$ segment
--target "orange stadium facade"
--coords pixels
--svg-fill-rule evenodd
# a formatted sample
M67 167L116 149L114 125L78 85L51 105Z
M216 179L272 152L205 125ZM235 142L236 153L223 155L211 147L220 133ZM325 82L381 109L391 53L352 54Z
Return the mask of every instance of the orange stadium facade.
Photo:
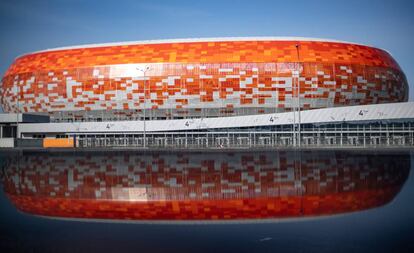
M0 85L0 101L4 111L10 113L39 113L51 115L51 121L94 121L117 120L139 120L145 117L151 119L175 119L201 117L218 117L288 112L299 106L303 110L345 106L404 102L408 101L408 84L405 76L398 64L388 52L374 47L352 43L331 40L300 38L266 37L253 38L189 39L133 42L79 46L52 49L31 53L18 57L6 72Z

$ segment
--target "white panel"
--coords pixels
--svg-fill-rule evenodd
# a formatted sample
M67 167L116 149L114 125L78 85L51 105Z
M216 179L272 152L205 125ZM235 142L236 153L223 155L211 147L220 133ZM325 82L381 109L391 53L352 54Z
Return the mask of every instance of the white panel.
M0 138L0 148L13 148L14 146L14 138Z
M302 123L333 123L374 120L401 119L414 119L414 102L407 102L407 103L355 106L309 110L301 112ZM202 129L213 128L246 127L251 126L278 125L293 124L293 112L281 113L228 117L193 119L167 120L155 120L146 122L146 127L147 131L161 131ZM115 122L86 122L64 123L52 123L20 124L20 132L25 133L69 132L136 132L143 131L143 121L121 121ZM269 120L272 118L273 122Z

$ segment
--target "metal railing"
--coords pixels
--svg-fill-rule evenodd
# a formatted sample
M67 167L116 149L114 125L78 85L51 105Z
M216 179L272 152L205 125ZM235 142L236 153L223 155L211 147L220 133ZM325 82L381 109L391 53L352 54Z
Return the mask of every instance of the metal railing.
M146 146L149 148L165 148L192 149L215 148L270 148L293 147L298 146L298 141L294 141L295 136L293 131L246 131L218 132L211 131L207 132L146 132ZM339 128L335 129L329 128L308 129L302 130L300 142L301 146L306 147L374 147L401 146L414 146L414 128L404 128L399 128L387 129L369 128L349 129ZM114 133L112 134L88 134L76 135L76 146L82 148L121 147L131 147L144 148L144 133L134 133L118 134Z

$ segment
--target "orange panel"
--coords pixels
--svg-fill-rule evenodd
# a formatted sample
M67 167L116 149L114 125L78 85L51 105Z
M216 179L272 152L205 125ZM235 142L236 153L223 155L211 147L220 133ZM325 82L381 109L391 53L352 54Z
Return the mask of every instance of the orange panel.
M299 41L228 41L226 42L194 42L126 45L122 46L110 46L90 48L81 48L62 50L54 50L29 54L19 57L7 71L6 75L43 70L63 69L77 67L88 67L100 65L135 63L152 63L156 62L163 63L210 63L233 62L298 62L295 44L300 43L300 62L331 62L350 64L361 64L371 66L389 67L400 70L400 68L393 58L384 50L366 46L349 43L331 42Z
M44 139L43 140L43 147L46 148L69 148L74 147L74 139L72 138L61 138L57 139L53 138L46 138Z

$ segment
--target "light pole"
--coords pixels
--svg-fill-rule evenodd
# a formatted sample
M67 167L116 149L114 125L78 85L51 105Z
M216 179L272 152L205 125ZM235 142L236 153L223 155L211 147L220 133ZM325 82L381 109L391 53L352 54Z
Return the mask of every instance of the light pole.
M143 90L144 92L144 103L143 107L144 117L144 138L143 145L145 149L146 147L146 72L151 68L148 66L143 69L138 68L136 69L143 72L144 84Z
M15 134L17 139L18 137L19 122L20 106L20 82L18 82L17 87L18 87L17 96L16 95L17 99L17 108L16 125L16 130Z
M300 148L301 144L301 115L300 96L300 61L299 50L300 44L298 43L294 46L296 46L298 66L297 72L298 70L297 85L297 89L298 89L297 93L298 113L298 145Z

